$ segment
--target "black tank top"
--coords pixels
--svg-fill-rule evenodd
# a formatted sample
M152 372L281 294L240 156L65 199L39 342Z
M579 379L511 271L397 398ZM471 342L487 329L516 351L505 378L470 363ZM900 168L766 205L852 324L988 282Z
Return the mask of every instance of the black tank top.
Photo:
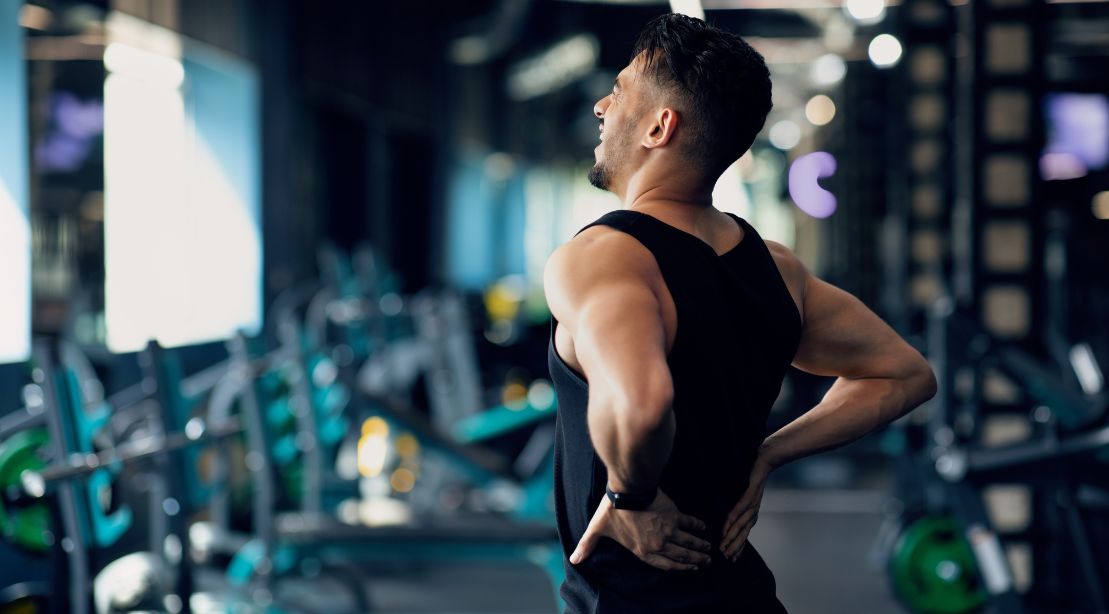
M767 417L800 341L801 323L798 311L766 245L752 227L739 217L731 215L746 233L738 246L720 256L701 239L648 215L618 209L582 229L602 224L631 235L653 253L676 308L677 331L668 359L674 387L673 409L676 427L671 455L662 472L660 486L683 512L700 518L708 527L703 537L715 545L712 564L696 572L667 572L648 566L613 540L603 539L588 559L575 567L567 561L605 493L606 469L592 446L586 419L588 384L558 356L553 340L557 322L553 320L547 360L558 399L555 462L555 493L558 527L567 576L560 592L569 613L588 612L784 612L776 597L773 576L751 544L734 564L716 550L725 517L747 487L749 474L764 436Z

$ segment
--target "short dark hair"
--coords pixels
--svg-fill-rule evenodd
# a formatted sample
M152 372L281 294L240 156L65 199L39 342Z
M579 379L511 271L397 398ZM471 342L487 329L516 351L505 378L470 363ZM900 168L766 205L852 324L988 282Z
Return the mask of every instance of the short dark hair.
M661 90L676 94L687 107L689 136L689 154L709 171L719 174L749 149L772 107L770 74L763 57L739 36L707 24L702 20L679 14L664 14L649 21L638 37L631 56L633 60L641 54L645 54L643 72L652 75Z

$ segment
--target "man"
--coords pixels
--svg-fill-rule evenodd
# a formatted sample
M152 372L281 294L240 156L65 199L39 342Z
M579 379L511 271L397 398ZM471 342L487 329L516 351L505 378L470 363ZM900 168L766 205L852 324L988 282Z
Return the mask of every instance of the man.
M551 256L545 272L545 289L553 317L549 361L559 401L556 453L556 499L560 537L568 561L561 593L569 612L782 612L772 574L746 539L756 520L767 475L786 462L849 442L911 410L935 393L935 379L926 361L856 298L812 276L786 247L762 240L747 223L712 207L711 193L718 176L750 147L771 106L769 73L761 56L739 37L675 13L652 20L640 36L629 65L619 73L611 93L594 106L601 134L589 180L619 197L625 206L590 225ZM839 377L822 401L803 416L764 439L765 422L789 364L811 373Z

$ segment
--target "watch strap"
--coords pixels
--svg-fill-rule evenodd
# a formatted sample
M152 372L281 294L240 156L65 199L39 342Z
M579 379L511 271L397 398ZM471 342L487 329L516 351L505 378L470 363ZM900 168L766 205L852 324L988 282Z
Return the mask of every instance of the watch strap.
M647 509L653 502L657 495L657 489L648 493L626 493L616 492L606 485L605 493L613 505L614 509L628 510L633 511L641 511Z

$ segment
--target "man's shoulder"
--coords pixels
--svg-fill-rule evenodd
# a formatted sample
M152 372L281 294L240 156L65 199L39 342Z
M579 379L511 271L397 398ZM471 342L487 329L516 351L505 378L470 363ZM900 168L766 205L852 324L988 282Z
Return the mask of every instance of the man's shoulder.
M649 275L654 261L652 254L643 244L629 234L608 226L598 225L587 228L556 249L548 259L547 268L548 274L579 276L601 275L606 276L619 276L623 275L640 276Z
M604 226L595 226L586 229L555 250L548 259L544 272L544 288L549 306L557 317L559 309L582 302L596 290L618 287L627 287L626 284L642 284L652 288L660 274L652 255L643 245L626 233Z

